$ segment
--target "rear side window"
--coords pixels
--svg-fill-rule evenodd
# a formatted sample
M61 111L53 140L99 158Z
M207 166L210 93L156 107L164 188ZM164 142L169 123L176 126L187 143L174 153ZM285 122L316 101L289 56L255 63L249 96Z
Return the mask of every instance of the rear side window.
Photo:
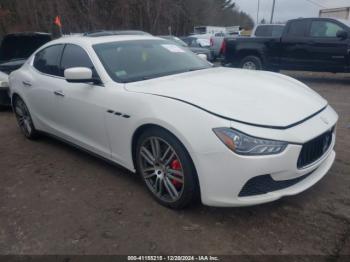
M291 22L291 23L288 30L288 36L293 37L304 37L306 36L306 32L308 28L308 22L303 20L299 21L295 21Z
M324 21L313 21L311 25L311 28L310 33L311 37L325 37L336 38L338 32L344 29L337 24L332 22Z
M274 26L272 30L272 36L275 37L281 37L284 31L284 26Z
M61 57L62 52L64 45L55 45L46 48L35 55L34 63L34 67L39 71L43 73L56 76L60 76L59 62Z
M255 33L255 36L260 37L281 37L283 33L284 29L284 26L280 25L266 25L262 26L258 26Z
M94 73L94 68L93 64L85 50L77 45L67 44L64 50L61 62L61 76L65 75L64 74L64 70L75 67L86 67L92 69Z
M260 37L267 37L272 36L272 27L270 26L260 26L256 28L255 36Z

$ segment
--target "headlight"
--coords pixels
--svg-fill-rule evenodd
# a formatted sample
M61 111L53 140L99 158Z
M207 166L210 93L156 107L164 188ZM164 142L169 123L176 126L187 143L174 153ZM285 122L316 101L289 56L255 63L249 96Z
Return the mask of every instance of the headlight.
M277 141L261 139L244 134L236 130L228 128L218 128L213 130L222 142L230 149L236 153L242 155L271 155L278 154L284 151L289 143Z

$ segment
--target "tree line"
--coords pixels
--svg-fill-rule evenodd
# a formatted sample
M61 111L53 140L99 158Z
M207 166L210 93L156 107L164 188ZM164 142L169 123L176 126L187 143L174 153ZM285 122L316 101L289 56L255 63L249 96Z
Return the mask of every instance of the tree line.
M53 20L58 15L62 18L63 30L64 33L76 33L103 30L133 29L146 31L153 34L169 34L169 28L174 35L185 35L192 32L195 25L207 25L228 26L239 25L250 30L254 25L253 20L245 13L238 10L232 0L0 0L0 34L2 35L7 33L29 31L39 31L50 32L54 29Z

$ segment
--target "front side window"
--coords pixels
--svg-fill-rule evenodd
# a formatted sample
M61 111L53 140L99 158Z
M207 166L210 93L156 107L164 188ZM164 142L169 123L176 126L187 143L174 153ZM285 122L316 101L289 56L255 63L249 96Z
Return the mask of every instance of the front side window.
M207 62L200 58L189 50L166 40L139 40L135 41L131 41L115 42L95 45L94 49L109 75L114 81L126 83L145 80L170 75L209 68L212 66Z
M319 37L336 38L338 32L343 30L344 29L337 24L332 22L318 21L313 21L311 25L311 29L310 33L311 37Z
M60 76L60 74L59 63L64 45L55 45L46 48L42 50L35 55L34 63L34 67L39 71L46 74L56 76Z
M67 44L64 50L61 62L61 76L65 75L64 74L64 70L75 67L86 67L92 69L94 72L94 68L93 64L85 50L78 46L77 45Z
M308 25L308 22L304 20L300 20L302 21L295 21L291 22L291 23L288 30L288 36L293 37L305 37Z

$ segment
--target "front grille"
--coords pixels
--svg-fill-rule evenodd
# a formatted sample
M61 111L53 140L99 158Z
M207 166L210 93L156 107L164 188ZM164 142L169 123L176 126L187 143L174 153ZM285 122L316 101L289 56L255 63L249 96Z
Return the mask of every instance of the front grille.
M264 175L252 178L252 179L247 182L241 191L239 195L239 197L245 197L261 195L281 190L294 186L308 177L313 174L314 170L312 172L301 177L293 179L281 181L276 181L270 176L272 175Z
M303 147L298 160L297 165L298 169L301 169L306 167L320 159L329 149L332 143L334 128L332 130L318 137L303 145Z

